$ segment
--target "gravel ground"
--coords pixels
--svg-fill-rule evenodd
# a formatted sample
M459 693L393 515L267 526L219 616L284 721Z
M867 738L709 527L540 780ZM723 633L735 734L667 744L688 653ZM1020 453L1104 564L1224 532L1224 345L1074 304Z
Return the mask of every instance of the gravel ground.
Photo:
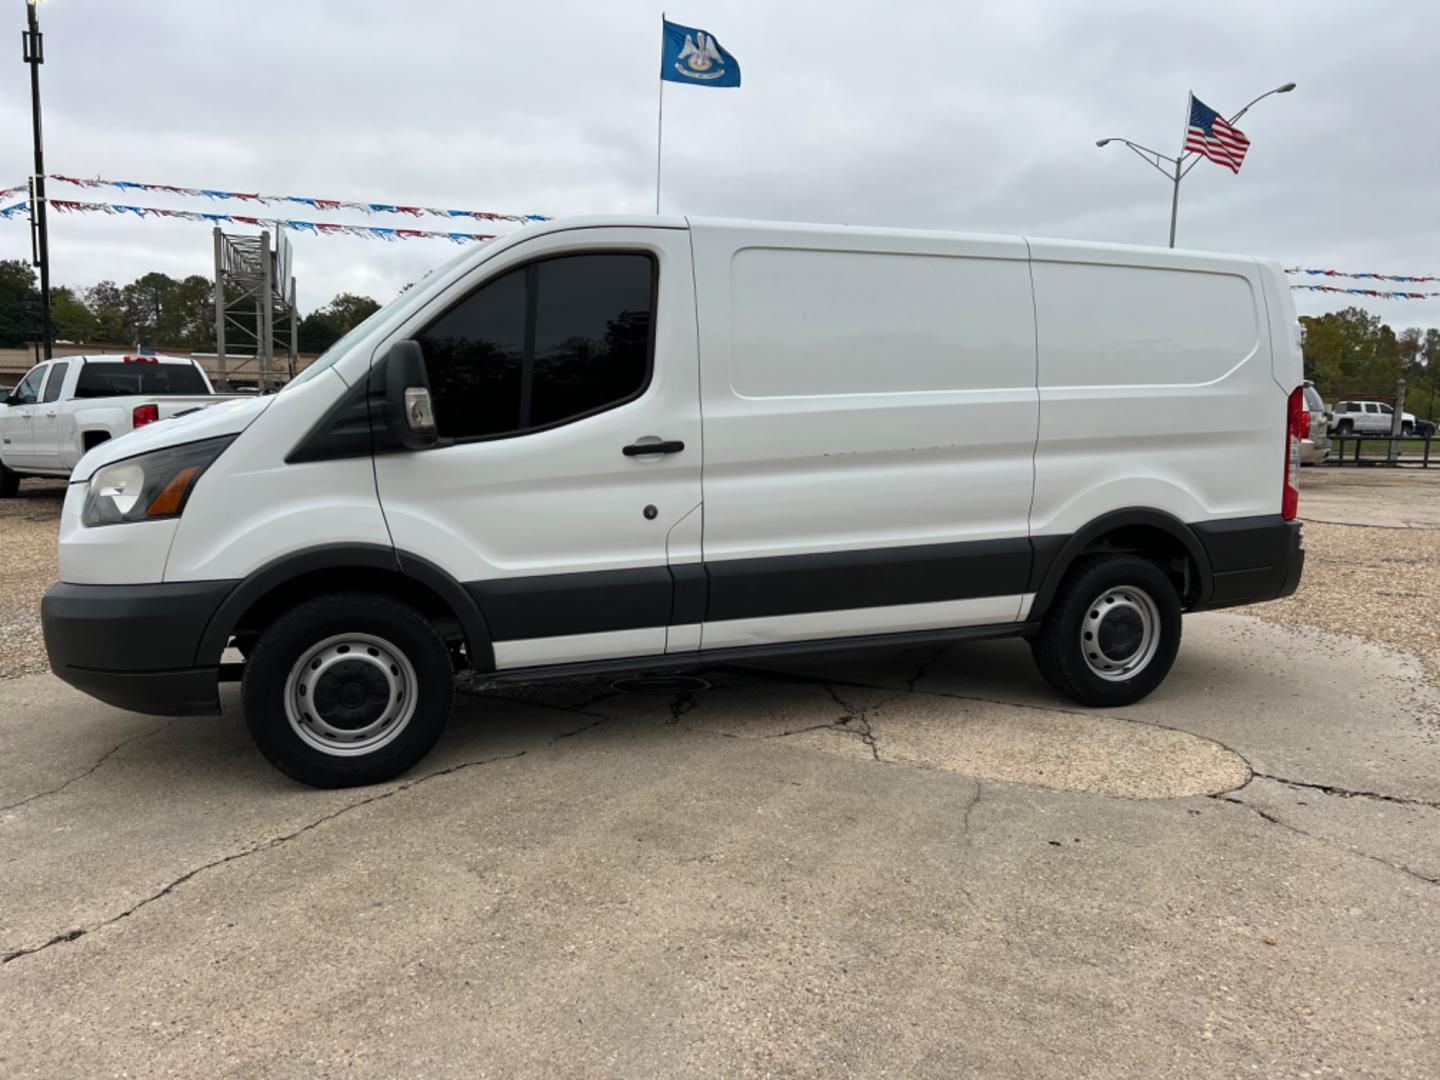
M1431 679L1440 684L1440 530L1374 528L1306 522L1307 561L1301 588L1290 598L1244 609L1245 613L1284 625L1315 627L1413 651L1420 656Z
M57 524L66 486L63 480L22 480L18 498L0 500L0 596L0 678L47 672L49 668L44 651L39 614L40 599L57 577Z
M1306 469L1302 474L1301 516L1305 521L1307 560L1301 586L1291 598L1243 609L1245 613L1282 625L1314 627L1412 651L1420 657L1431 680L1440 683L1440 470L1346 469Z
M1245 608L1245 612L1275 623L1343 632L1419 654L1431 678L1440 684L1440 527L1430 523L1440 517L1440 470L1325 469L1309 469L1303 474L1302 515L1306 520L1307 566L1299 592L1285 600ZM55 532L65 487L61 481L26 480L15 500L0 501L0 678L48 671L39 624L39 600L57 575ZM1360 521L1386 521L1379 528L1362 525Z

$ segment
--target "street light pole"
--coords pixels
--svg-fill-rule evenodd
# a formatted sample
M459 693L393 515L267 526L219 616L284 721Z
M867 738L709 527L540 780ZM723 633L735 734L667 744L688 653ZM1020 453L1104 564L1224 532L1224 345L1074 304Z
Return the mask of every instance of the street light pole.
M33 260L38 265L40 274L41 314L44 359L51 359L53 351L53 328L51 318L47 209L39 79L39 67L43 62L43 37L39 31L36 8L38 0L27 0L28 27L23 35L24 61L31 67L31 79L34 167L30 195Z
M1169 247L1174 248L1175 244L1178 213L1178 200L1181 181L1199 160L1199 155L1184 150L1184 138L1180 155L1173 157L1120 137L1107 137L1096 142L1097 147L1104 147L1113 142L1125 145L1172 182L1172 209L1169 236ZM1232 125L1261 100L1274 94L1287 93L1295 89L1296 83L1284 84L1258 96L1227 120ZM1186 123L1188 132L1189 114L1187 105ZM1161 167L1161 162L1165 162L1167 167Z
M1172 199L1172 210L1170 224L1168 245L1172 250L1175 246L1178 212L1178 200L1181 182L1183 175L1181 170L1182 158L1175 158L1174 163L1174 177Z

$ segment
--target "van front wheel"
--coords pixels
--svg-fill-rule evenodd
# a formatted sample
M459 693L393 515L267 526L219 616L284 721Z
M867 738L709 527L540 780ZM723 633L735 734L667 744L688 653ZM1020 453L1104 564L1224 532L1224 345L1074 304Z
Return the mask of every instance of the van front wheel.
M261 753L282 772L310 786L330 788L369 784L387 780L411 768L434 746L447 722L453 697L454 671L448 648L428 620L412 608L387 596L365 593L337 593L306 600L275 620L259 637L247 655L242 688L247 725Z
M1181 611L1176 589L1159 567L1144 559L1126 554L1079 559L1062 582L1031 648L1040 672L1055 689L1082 704L1105 707L1128 705L1143 699L1165 679L1177 655L1181 634Z

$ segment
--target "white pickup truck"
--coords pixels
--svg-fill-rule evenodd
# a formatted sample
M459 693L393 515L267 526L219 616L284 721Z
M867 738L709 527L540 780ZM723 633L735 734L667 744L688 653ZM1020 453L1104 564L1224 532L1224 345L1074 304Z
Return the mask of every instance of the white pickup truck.
M188 357L96 355L63 357L43 362L32 369L0 404L0 497L14 497L22 476L65 477L90 448L150 423L229 399L230 395L217 395L201 367Z

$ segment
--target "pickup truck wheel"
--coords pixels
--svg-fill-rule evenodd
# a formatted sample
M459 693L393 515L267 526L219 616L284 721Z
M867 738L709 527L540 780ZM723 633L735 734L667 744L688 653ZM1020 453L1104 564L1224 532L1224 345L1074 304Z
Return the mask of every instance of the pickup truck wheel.
M1182 618L1178 596L1171 581L1155 564L1133 555L1108 555L1079 559L1064 578L1031 648L1042 675L1056 690L1082 704L1105 707L1127 705L1145 698L1166 678L1179 648Z
M337 593L309 599L279 617L258 637L245 665L242 688L246 722L259 749L282 773L311 786L328 788L370 784L387 780L411 768L434 747L449 717L454 689L454 674L448 649L429 621L411 607L385 596L366 593Z
M1342 420L1336 426L1335 430L1338 435L1350 435L1353 431L1353 421L1349 420Z
M1401 429L1401 433L1404 437L1408 438L1412 436L1414 431L1414 425L1409 422L1403 422Z
M14 498L18 492L19 476L0 462L0 498Z

